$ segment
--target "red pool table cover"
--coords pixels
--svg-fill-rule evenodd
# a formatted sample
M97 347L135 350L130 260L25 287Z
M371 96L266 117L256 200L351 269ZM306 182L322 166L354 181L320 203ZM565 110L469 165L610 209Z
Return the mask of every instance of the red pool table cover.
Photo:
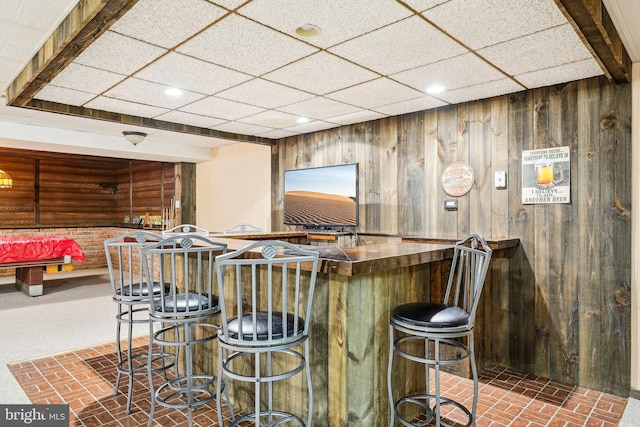
M43 236L41 237L0 237L0 263L7 263L25 261L43 260L62 257L66 255L70 255L74 261L85 261L85 256L81 248L73 239L60 237Z

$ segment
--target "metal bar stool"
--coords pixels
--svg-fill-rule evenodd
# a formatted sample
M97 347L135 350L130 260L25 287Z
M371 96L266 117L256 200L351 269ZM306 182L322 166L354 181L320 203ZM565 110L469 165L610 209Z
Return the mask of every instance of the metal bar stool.
M130 413L132 397L134 375L147 375L147 352L133 355L132 342L133 328L135 324L148 324L148 308L151 295L157 296L168 290L168 286L161 286L160 282L154 282L149 286L143 271L141 260L141 250L143 246L162 240L162 236L146 231L133 231L104 241L105 254L111 282L113 301L117 303L116 327L117 373L114 389L114 396L118 393L120 382L122 375L128 375L128 385L126 413ZM122 337L121 332L122 326L126 326L126 351L123 351L121 341ZM164 355L156 354L155 358L160 358Z
M165 407L188 410L188 425L193 426L193 411L216 398L214 383L217 377L205 367L196 364L196 352L203 344L213 341L217 337L218 326L211 321L219 314L218 298L213 291L216 286L214 261L215 256L226 252L227 248L225 244L217 243L199 234L181 233L142 248L142 261L148 280L156 280L169 285L169 291L156 296L149 302L150 336L149 348L159 346L167 351L172 348L176 361L175 373L167 372L167 377L155 384L153 371L163 367L154 366L155 360L149 359L147 365L151 395L151 403L148 425L152 425L156 403Z
M441 410L444 405L449 405L464 418L468 420L466 426L475 425L476 412L478 396L478 379L474 353L473 329L476 311L483 287L492 252L486 242L481 236L473 234L465 239L456 243L445 295L442 303L415 302L399 305L392 310L390 318L390 346L388 370L388 391L391 408L390 417L390 426L394 426L396 417L403 426L421 426L428 425L435 420L435 426L451 426L447 417L443 417ZM393 361L394 355L425 365L425 392L407 395L396 399L393 396ZM472 406L469 410L459 401L442 390L440 382L440 368L468 362L470 364L474 388ZM434 370L434 391L430 384L430 369Z
M307 251L287 242L279 241L262 241L248 245L240 250L216 257L221 315L221 329L218 336L219 346L219 378L217 394L221 394L221 387L230 379L254 384L253 411L249 414L236 418L232 410L232 427L246 422L260 426L291 425L310 426L312 421L313 401L311 374L309 363L309 325L319 256L317 252ZM278 402L286 400L274 392L274 383L289 379L302 371L306 372L307 416L306 425L300 415L277 408ZM295 401L300 401L301 395L290 381L279 385L289 388L296 397ZM223 426L221 402L218 402L219 423Z

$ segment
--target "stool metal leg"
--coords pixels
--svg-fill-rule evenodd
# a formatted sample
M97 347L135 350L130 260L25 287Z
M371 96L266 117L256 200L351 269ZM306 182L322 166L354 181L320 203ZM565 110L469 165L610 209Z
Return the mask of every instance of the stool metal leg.
M390 326L389 331L389 344L390 342L389 351L388 373L387 377L388 393L388 398L390 407L389 420L390 420L389 425L392 427L395 423L395 402L393 397L392 378L392 371L394 348L394 330L392 326Z

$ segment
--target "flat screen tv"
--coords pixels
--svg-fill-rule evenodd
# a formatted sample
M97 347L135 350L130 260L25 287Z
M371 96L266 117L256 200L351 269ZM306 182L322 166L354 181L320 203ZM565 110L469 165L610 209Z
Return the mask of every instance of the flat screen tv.
M340 165L290 170L284 171L284 225L298 225L313 229L318 229L342 227L358 227L359 208L358 203L358 163Z

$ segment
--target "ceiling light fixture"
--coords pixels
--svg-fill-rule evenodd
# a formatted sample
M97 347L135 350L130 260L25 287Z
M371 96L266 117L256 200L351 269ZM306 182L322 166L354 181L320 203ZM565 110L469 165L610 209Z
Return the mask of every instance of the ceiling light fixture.
M181 90L182 89L170 87L172 88L168 88L165 90L165 94L176 97L181 96L183 95L183 91Z
M3 170L0 169L0 188L12 188L13 183L13 179L12 178L8 173Z
M427 93L430 94L436 94L444 92L445 88L439 85L436 84L431 86L427 89Z
M311 37L315 36L321 32L320 28L312 24L305 24L300 26L295 30L298 35L305 37Z
M143 132L131 131L123 131L122 133L128 141L132 143L134 146L138 144L144 140L147 135L147 134Z
M307 123L311 120L309 118L303 117L299 117L297 120L298 123Z

